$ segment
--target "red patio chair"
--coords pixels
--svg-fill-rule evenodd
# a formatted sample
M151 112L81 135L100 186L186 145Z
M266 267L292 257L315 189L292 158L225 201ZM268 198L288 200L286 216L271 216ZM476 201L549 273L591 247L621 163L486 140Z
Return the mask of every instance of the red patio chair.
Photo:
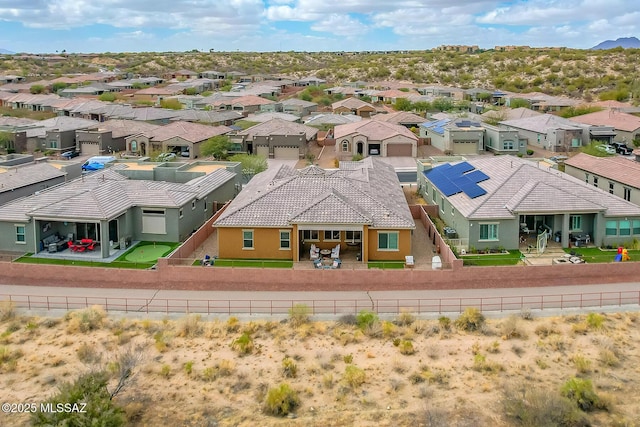
M94 250L96 242L94 242L92 241L86 248L87 250L92 251Z

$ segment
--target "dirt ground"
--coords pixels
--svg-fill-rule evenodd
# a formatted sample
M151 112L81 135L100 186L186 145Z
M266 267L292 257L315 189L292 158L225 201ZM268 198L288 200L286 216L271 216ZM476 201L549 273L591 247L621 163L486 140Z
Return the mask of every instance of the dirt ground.
M72 381L81 373L102 367L112 368L124 351L135 351L140 358L128 385L115 399L116 404L125 408L129 425L144 426L172 425L189 426L506 426L518 424L506 415L502 398L510 385L519 390L537 390L559 399L561 385L574 376L591 380L605 407L585 415L593 425L640 426L640 314L634 313L583 315L525 320L526 315L487 321L478 332L467 332L453 322L448 329L444 320L419 320L407 313L389 321L375 321L362 329L346 318L342 322L268 321L240 322L236 319L206 321L194 316L177 320L121 319L106 317L96 308L93 313L79 312L60 318L17 317L0 322L0 402L41 402L55 394L60 383ZM269 415L263 410L266 390L282 383L288 383L298 396L300 403L286 418ZM27 415L0 414L1 426L28 425ZM245 332L251 339L245 355L234 343Z

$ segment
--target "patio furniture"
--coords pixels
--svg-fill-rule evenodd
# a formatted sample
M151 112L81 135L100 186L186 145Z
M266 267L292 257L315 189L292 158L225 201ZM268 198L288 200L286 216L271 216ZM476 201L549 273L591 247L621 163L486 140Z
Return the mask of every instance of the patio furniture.
M67 243L61 236L56 233L47 237L42 240L42 248L47 250L49 253L56 252L63 250Z
M336 269L341 267L341 260L339 258L335 258L332 263L331 266L331 268Z
M311 244L310 253L310 259L313 260L319 259L320 249L315 246L315 244Z
M340 256L340 244L337 244L335 248L331 249L330 254L331 258L339 258Z
M318 269L322 269L322 262L319 258L312 261L314 266L314 268Z
M405 268L414 268L415 265L413 256L408 255L406 256L405 257Z
M330 249L321 249L319 252L322 257L328 257L332 254L332 250Z

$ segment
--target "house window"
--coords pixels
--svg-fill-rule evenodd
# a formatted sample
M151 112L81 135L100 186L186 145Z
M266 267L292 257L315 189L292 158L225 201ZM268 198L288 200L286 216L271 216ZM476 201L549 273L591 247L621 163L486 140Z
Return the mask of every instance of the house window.
M137 142L136 140L132 140L131 143L130 148L132 152L136 152L137 150Z
M446 198L442 197L440 199L440 210L443 214L445 210L445 199Z
M485 224L480 224L480 235L479 240L487 241L492 240L498 240L498 232L499 224L495 223L489 223Z
M196 208L196 202L194 199L191 204L192 211L193 210Z
M451 215L452 217L455 216L455 209L453 205L451 207Z
M25 225L17 225L15 226L16 232L16 243L26 243Z
M347 140L343 140L345 141L342 141L342 151L344 152L348 152L349 150L349 144Z
M179 210L179 218L183 218L183 210L181 207Z
M582 220L582 216L580 215L570 215L569 219L570 225L570 231L582 231L582 223L581 225Z
M340 241L340 231L338 230L325 230L324 233L324 241Z
M254 231L252 230L244 230L242 231L243 237L243 249L253 249L254 247Z
M385 251L397 251L398 247L399 233L397 232L378 232L378 250Z
M291 244L290 231L286 230L281 230L280 233L280 249L285 249L287 250L291 248Z
M57 141L53 140L55 141L50 141L50 148L54 148L52 149L58 148L57 145Z
M613 182L609 182L609 192L610 194L614 194L614 184Z
M605 234L608 236L616 236L617 234L617 222L615 221L606 221L605 228Z
M598 187L598 177L595 177L594 175L593 182L594 187Z
M589 174L587 173L585 173L585 181L588 185L589 181Z
M436 194L435 185L434 188L432 190L432 202L435 203L436 201Z
M631 235L631 224L629 220L623 220L619 221L619 235L623 236L627 236Z
M318 241L319 239L319 232L316 230L303 230L302 235L303 240L306 241Z
M624 200L629 201L630 201L631 191L631 189L625 187L623 196Z
M514 149L514 145L513 141L504 141L503 145L505 150L512 150Z
M166 225L165 210L161 209L142 209L142 233L147 234L166 234Z
M633 234L636 235L640 235L640 220L633 220L632 222L633 230Z
M578 147L579 147L583 144L581 144L581 140L577 138L573 138L571 141L571 145L573 148Z
M361 231L346 231L346 235L345 240L348 242L360 242L361 240Z

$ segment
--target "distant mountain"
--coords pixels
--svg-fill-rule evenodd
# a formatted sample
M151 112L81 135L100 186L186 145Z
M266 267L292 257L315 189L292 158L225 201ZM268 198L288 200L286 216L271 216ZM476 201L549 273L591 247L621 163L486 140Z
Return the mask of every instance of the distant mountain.
M608 40L601 43L591 48L591 50L602 50L611 49L619 47L625 48L640 48L640 40L635 37L628 37L624 38L619 38L616 40Z
M16 53L5 49L0 48L0 54L13 54Z

